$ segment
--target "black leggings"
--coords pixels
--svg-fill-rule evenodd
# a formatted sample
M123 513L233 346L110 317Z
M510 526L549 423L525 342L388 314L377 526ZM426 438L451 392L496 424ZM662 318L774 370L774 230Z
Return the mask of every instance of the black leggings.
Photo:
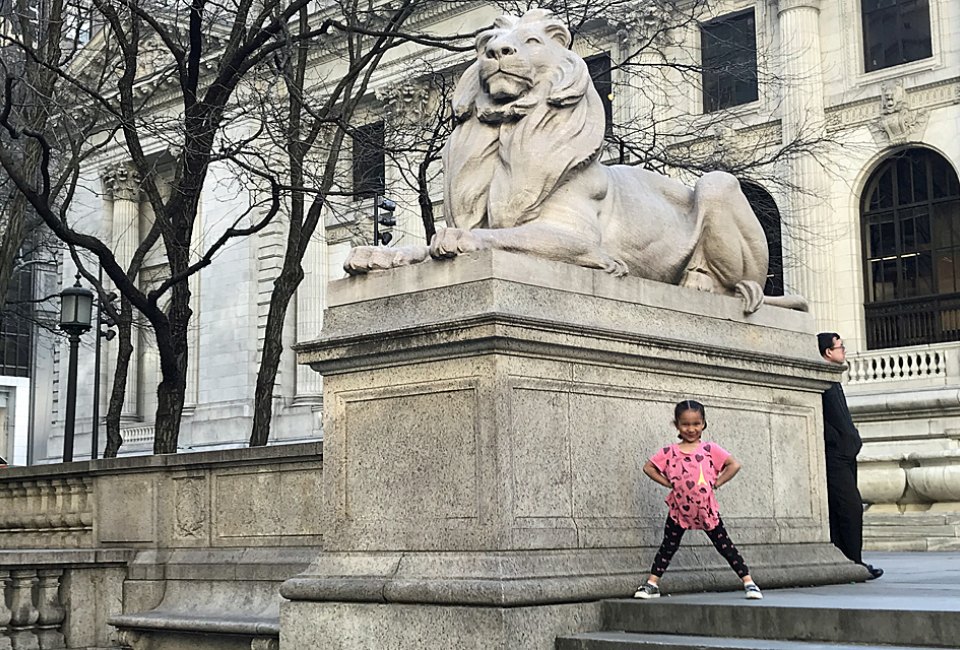
M651 574L658 577L662 577L674 555L678 549L685 530L668 515L665 523L663 540L657 553L651 570ZM722 520L719 520L718 525L713 529L704 531L720 554L725 558L732 568L741 579L749 574L749 569L724 528Z

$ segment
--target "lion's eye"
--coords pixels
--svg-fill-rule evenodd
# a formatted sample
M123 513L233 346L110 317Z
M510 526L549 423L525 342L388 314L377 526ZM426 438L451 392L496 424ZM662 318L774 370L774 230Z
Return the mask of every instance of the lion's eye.
M542 45L543 41L540 39L536 37L531 36L525 40L526 44L533 44Z

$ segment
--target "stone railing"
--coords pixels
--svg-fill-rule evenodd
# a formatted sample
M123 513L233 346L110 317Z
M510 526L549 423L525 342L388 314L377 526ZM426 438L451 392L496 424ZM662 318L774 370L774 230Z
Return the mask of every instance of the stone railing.
M960 450L952 450L871 457L862 455L858 460L858 482L863 500L867 504L864 533L865 548L876 550L960 550Z
M928 346L900 348L861 352L847 357L848 368L844 382L852 386L884 382L923 379L947 378L949 358L956 350L956 344L941 344Z
M121 435L125 444L132 445L139 445L152 443L155 435L153 425L133 427L121 430Z
M13 548L78 548L91 546L93 522L92 481L90 476L65 475L61 476L43 476L0 482L0 549Z
M858 481L864 502L873 505L887 504L898 509L928 510L934 508L941 510L960 510L960 451L948 450L940 452L871 458L865 456L859 460Z
M144 456L6 469L0 472L0 650L68 648L166 647L169 635L194 648L224 647L218 639L229 639L229 647L276 648L279 636L279 583L303 570L319 553L322 528L316 511L321 500L322 447L320 442L172 455Z
M27 649L66 648L65 639L62 628L66 615L66 611L60 597L61 579L65 573L62 568L28 568L11 570L0 569L0 591L4 596L0 601L0 648Z

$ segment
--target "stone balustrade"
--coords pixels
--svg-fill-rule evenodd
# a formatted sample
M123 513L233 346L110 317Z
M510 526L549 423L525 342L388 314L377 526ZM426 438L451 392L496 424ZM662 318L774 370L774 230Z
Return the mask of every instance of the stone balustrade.
M60 596L61 580L64 574L63 568L22 568L12 570L0 569L0 592L3 596L0 600L0 649L23 650L66 648L65 639L62 628L66 615L66 611Z
M322 445L316 443L175 455L145 456L5 469L0 474L0 650L45 650L49 648L166 648L165 635L178 638L189 647L276 649L279 635L279 583L303 570L317 554L323 530L315 511L321 499Z
M960 379L953 373L948 373L948 369L952 369L948 362L956 355L956 344L942 344L925 346L887 349L861 352L847 356L848 369L844 381L851 386L877 383L941 378L941 383L948 378L948 374L953 375L954 380Z
M90 547L92 543L93 515L92 492L92 480L90 476L65 475L61 476L43 476L0 482L0 549L15 548L71 548Z
M125 445L152 445L155 433L153 425L133 427L120 430Z
M908 506L915 510L960 511L960 451L949 450L930 454L908 454L880 458L862 457L859 463L859 482L863 500L872 506L883 505L896 506L899 511Z
M877 550L960 550L960 450L945 450L940 452L916 453L874 457L861 456L858 462L859 468L858 481L863 499L866 504L864 536L865 548Z

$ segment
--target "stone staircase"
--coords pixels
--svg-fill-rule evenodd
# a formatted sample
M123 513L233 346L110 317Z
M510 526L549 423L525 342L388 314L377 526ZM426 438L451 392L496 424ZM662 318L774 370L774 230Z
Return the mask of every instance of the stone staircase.
M955 590L929 592L917 602L895 584L888 585L892 593L884 595L878 580L867 595L864 585L842 585L833 587L789 590L766 590L764 601L745 601L740 594L694 594L662 598L654 601L612 600L603 603L603 630L559 638L556 650L713 650L864 650L868 649L899 650L926 648L960 648L960 584Z

